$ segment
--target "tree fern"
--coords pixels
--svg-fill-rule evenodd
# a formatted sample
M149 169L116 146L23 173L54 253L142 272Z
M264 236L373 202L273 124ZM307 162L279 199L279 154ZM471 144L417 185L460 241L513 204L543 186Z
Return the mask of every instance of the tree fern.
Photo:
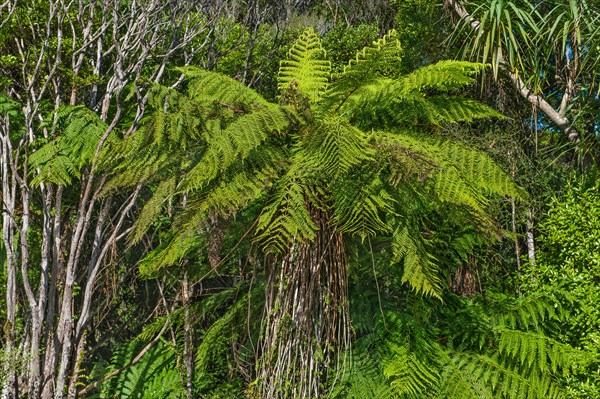
M268 344L259 355L258 390L268 398L295 394L301 398L319 396L325 369L345 351L350 332L347 317L345 241L352 235L367 238L383 235L391 241L391 267L402 270L401 281L419 293L442 298L443 284L439 260L432 255L426 237L421 233L413 201L431 202L462 210L466 222L493 226L487 211L489 193L514 196L522 193L488 157L425 136L426 130L447 124L499 116L497 112L477 102L453 96L452 92L474 82L472 76L485 65L454 62L438 63L403 77L395 73L394 64L401 55L394 31L360 52L340 76L330 77L330 64L314 30L306 30L294 44L279 70L280 103L271 104L233 79L195 68L181 69L186 77L179 90L157 88L148 105L154 110L135 133L115 145L123 162L107 162L114 189L144 180L157 185L134 230L133 240L139 240L163 209L164 201L174 201L170 238L146 257L140 268L149 276L182 260L200 246L203 226L216 217L232 217L252 205L259 208L253 237L268 256L267 274L272 283L268 288L264 332ZM403 342L392 349L407 360L387 368L387 376L397 382L391 386L397 394L417 396L442 377L442 371L426 375L428 359L413 357ZM276 344L277 340L288 339L300 343L291 349ZM287 318L299 313L304 315L286 323Z

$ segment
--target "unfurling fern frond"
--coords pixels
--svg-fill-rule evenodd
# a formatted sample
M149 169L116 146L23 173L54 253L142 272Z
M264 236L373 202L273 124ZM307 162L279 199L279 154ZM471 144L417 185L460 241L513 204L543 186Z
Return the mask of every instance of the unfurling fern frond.
M322 95L329 81L331 63L325 59L326 53L322 46L319 37L312 28L304 31L292 46L288 53L288 58L280 63L278 79L278 88L281 90L286 90L292 87L296 88L302 93L308 96L312 102L317 102Z

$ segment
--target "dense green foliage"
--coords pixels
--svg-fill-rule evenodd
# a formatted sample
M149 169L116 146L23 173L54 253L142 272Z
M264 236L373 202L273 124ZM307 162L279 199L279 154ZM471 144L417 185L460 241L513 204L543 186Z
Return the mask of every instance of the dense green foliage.
M600 325L598 278L599 273L598 246L600 242L599 208L600 198L597 181L589 188L583 183L577 183L570 187L565 196L556 198L551 202L548 214L540 228L540 241L541 250L537 266L529 268L523 278L528 291L540 293L563 305L568 314L568 318L556 332L558 338L576 347L590 351L591 356L578 365L576 372L579 377L579 383L574 383L569 394L575 397L595 397L599 395L598 386L600 343L598 333Z
M164 2L158 0L66 3L56 0L22 3L10 0L0 5L0 196L2 200L0 318L3 325L0 377L3 395L12 398L246 398L250 399L361 398L553 398L584 399L600 397L600 198L598 180L598 1L418 0L337 1L293 0L282 2L229 0Z

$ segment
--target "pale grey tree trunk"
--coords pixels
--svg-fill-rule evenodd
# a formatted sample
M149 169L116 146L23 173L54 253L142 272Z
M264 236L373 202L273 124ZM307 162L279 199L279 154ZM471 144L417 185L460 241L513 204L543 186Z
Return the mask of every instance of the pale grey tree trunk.
M535 267L536 263L535 247L534 234L534 225L533 210L530 208L528 208L526 218L526 241L527 245L528 255L529 262L532 267Z
M193 399L193 329L191 321L190 308L190 303L191 289L189 283L188 274L185 270L182 282L182 304L184 308L184 351L183 355L186 374L185 379L186 399Z
M15 249L15 209L17 186L16 176L14 174L14 162L12 144L10 140L10 118L7 114L2 117L1 129L0 165L2 180L2 219L3 223L2 234L3 243L6 253L6 268L7 274L6 301L7 321L3 327L4 339L5 363L1 366L6 373L7 379L3 388L3 397L13 399L18 395L18 383L13 362L16 357L16 311L17 303L16 280L17 269Z

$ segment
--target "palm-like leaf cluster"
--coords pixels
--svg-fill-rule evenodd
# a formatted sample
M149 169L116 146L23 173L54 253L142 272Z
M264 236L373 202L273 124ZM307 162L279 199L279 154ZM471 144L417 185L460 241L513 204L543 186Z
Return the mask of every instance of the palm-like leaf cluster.
M510 69L516 72L533 85L534 91L539 92L554 77L551 73L551 65L572 60L576 51L580 70L587 72L594 68L597 62L597 43L600 32L598 28L598 8L593 2L586 0L553 1L535 2L519 0L480 0L464 3L471 15L477 22L477 31L475 35L470 34L471 26L464 24L462 28L466 30L468 39L464 48L465 57L491 63L495 77L502 63Z

